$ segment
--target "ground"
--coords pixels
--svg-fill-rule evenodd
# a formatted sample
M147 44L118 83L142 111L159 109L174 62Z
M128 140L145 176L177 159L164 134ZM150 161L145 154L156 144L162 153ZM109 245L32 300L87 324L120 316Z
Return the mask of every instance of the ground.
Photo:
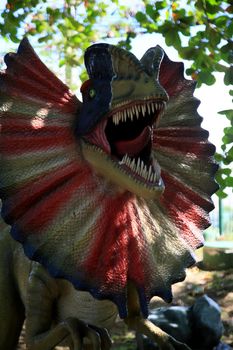
M224 334L221 340L229 345L233 347L233 268L225 271L212 271L212 272L200 270L197 266L193 268L188 270L186 280L173 286L173 292L174 296L172 305L187 305L189 306L193 304L196 298L206 294L217 302L221 308L221 315L224 326ZM115 329L113 334L114 344L113 349L118 350L135 350L136 348L134 340L134 334L127 332L125 326L122 331L122 328L119 323ZM152 307L158 307L165 306L168 305L160 301L160 299L154 298L152 302Z
M173 286L173 291L174 297L172 305L192 305L196 298L204 294L206 294L213 299L220 305L222 313L222 320L224 324L224 334L221 340L233 347L233 269L222 271L212 271L212 272L200 270L197 266L193 268L188 270L186 280ZM136 350L134 335L132 332L128 332L122 321L118 321L111 333L114 342L113 347L114 350ZM167 305L157 298L152 299L152 307L158 307ZM23 337L21 337L19 346L17 350L26 350L24 343ZM59 350L66 350L65 348L59 347Z

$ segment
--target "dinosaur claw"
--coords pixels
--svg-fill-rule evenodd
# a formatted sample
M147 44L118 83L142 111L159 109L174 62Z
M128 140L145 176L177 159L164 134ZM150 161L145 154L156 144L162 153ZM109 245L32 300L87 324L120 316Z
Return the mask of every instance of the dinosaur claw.
M150 321L139 316L131 316L133 317L128 317L125 321L129 328L136 331L138 333L145 335L150 339L157 344L160 350L191 350L187 345L178 341L156 326Z
M103 350L109 350L112 344L112 342L108 332L105 328L101 328L91 325L85 323L77 319L72 318L68 318L65 322L65 327L68 331L70 335L72 344L73 342L72 349L75 350Z

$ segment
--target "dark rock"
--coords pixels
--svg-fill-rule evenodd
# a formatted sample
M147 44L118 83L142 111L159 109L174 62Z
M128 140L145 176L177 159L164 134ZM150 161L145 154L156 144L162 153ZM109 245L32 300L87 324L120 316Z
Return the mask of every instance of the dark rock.
M152 309L148 318L152 322L166 332L178 340L182 342L186 343L190 341L191 335L191 328L189 324L189 317L188 315L189 311L189 307L176 306L171 307L163 307L156 309ZM137 334L137 344L139 350L159 350L158 346L145 336Z
M191 307L190 312L192 324L193 338L193 344L201 345L203 349L209 349L211 350L218 344L223 333L223 325L221 319L221 312L220 308L217 303L206 295L204 295L196 300L193 306Z
M228 350L231 348L226 348L227 344L219 343L223 332L223 325L221 319L221 313L220 308L217 303L206 295L204 295L196 300L192 307L183 307L179 306L165 307L151 310L149 320L179 341L187 344L192 350ZM158 349L157 345L152 343L147 337L137 334L137 342L139 350L156 350Z
M152 310L149 319L151 321L166 332L178 340L182 342L188 342L191 338L192 334L190 325L189 316L190 311L188 307L178 306L174 306L169 308L165 307L156 310Z

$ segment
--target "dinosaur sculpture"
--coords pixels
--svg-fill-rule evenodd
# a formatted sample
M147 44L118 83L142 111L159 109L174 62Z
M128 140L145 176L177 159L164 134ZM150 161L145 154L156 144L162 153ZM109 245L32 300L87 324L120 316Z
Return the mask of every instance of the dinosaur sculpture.
M103 328L113 321L117 312L130 328L147 335L158 343L161 349L189 349L186 345L179 343L146 320L149 301L154 296L159 296L169 303L172 297L171 285L185 278L185 269L195 263L193 251L202 245L202 230L209 226L208 213L214 208L210 196L218 189L213 177L217 167L213 159L214 146L208 142L208 133L200 127L202 118L196 113L200 102L192 95L196 83L183 77L183 64L170 61L162 49L158 46L148 50L140 61L132 54L115 46L104 44L95 44L88 48L85 54L85 63L89 78L81 87L83 102L79 101L69 90L40 60L26 38L21 43L17 53L4 56L7 68L0 76L1 157L0 186L3 220L12 227L2 226L0 277L1 300L0 323L0 349L10 350L14 349L26 311L27 343L30 350L49 350L66 339L74 350L82 349L83 337L88 337L94 349L110 349L109 336ZM89 318L85 305L92 310ZM80 304L84 311L78 311Z

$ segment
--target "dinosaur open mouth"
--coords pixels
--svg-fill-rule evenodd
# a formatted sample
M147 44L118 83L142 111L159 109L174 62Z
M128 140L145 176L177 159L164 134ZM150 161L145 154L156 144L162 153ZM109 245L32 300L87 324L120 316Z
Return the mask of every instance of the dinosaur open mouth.
M134 176L138 179L142 178L148 182L154 183L160 181L160 168L157 162L152 156L153 129L155 128L164 109L164 102L156 100L148 100L125 104L114 109L114 113L107 120L105 131L106 137L111 149L111 155L117 158L120 162L120 164L134 174Z
M156 127L163 112L165 105L163 101L151 99L126 103L114 107L107 117L102 120L99 125L85 138L92 144L103 150L110 156L112 160L117 161L120 167L138 181L147 183L147 185L158 185L160 181L160 168L157 162L153 157L152 153L153 133L153 129Z

